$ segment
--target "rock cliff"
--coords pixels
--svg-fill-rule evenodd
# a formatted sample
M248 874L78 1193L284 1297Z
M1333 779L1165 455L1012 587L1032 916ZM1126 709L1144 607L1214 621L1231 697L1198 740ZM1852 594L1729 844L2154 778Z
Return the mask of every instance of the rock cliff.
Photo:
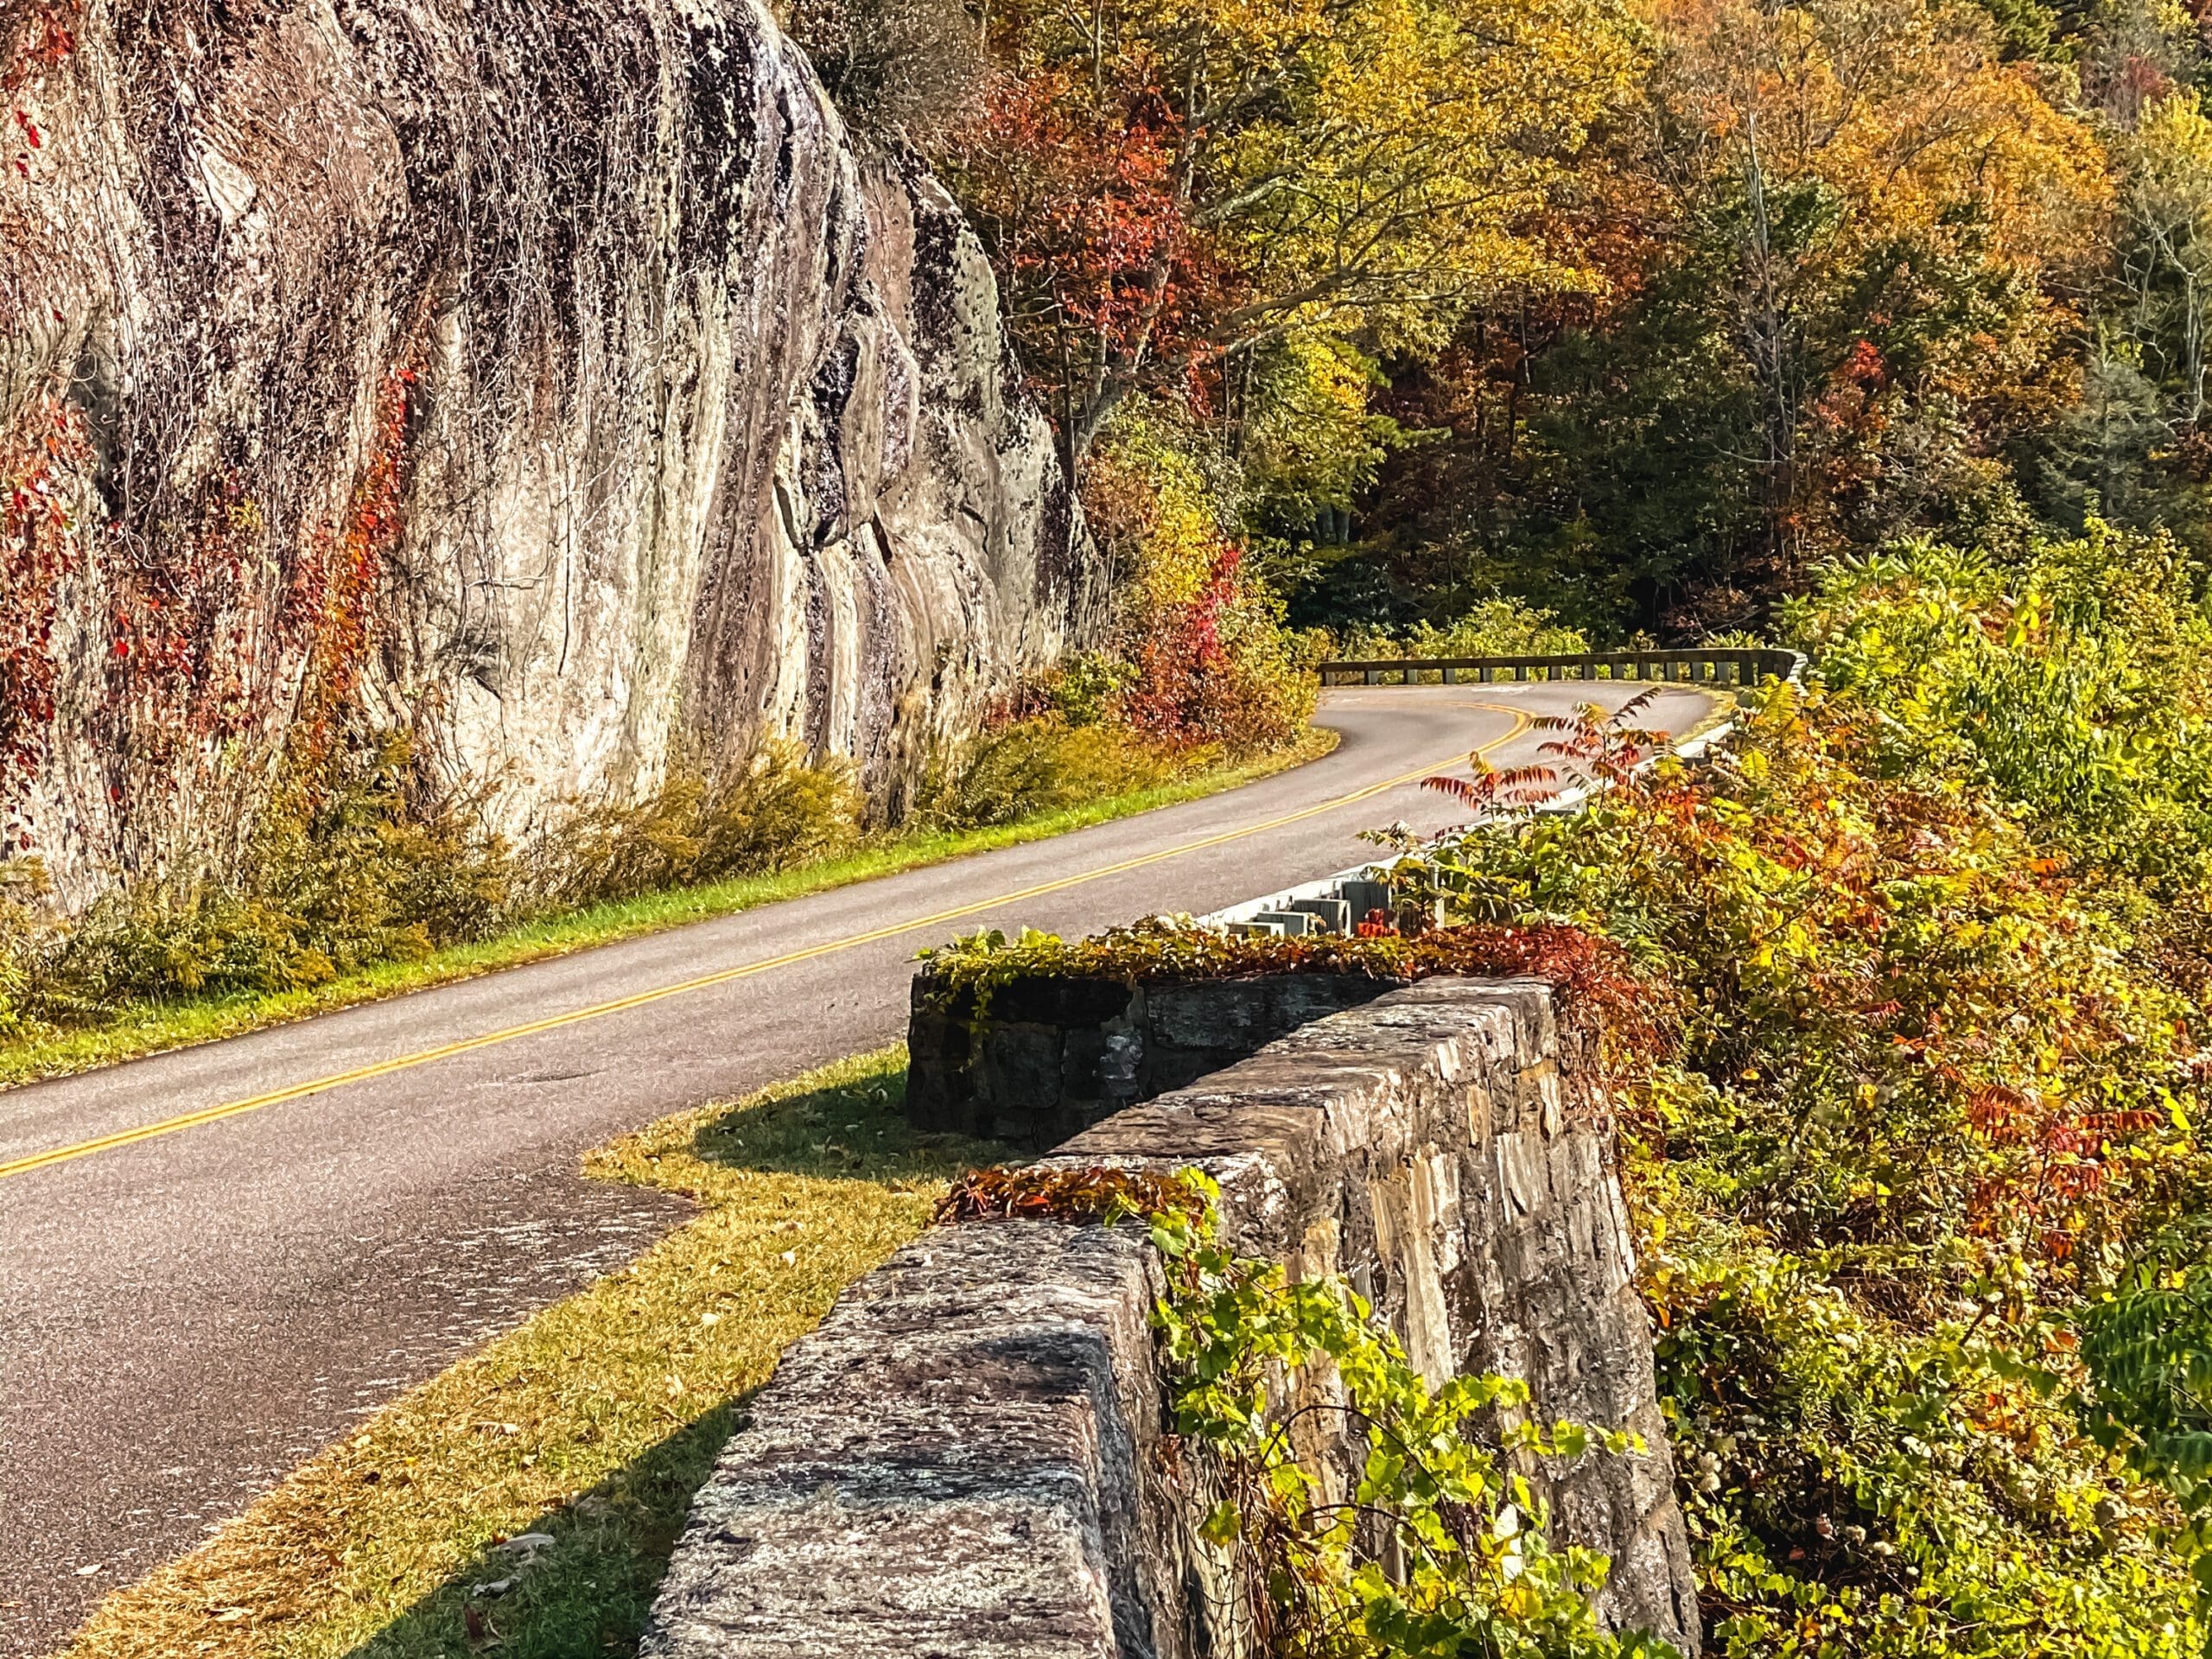
M1046 425L1020 397L982 252L943 190L909 155L855 143L797 49L754 0L29 0L0 36L0 804L13 849L35 851L73 906L121 879L220 868L247 833L282 759L365 730L408 730L439 778L485 791L495 823L512 830L564 797L634 794L679 756L730 757L774 734L855 759L876 798L893 801L931 743L1084 631L1096 601L1090 551Z

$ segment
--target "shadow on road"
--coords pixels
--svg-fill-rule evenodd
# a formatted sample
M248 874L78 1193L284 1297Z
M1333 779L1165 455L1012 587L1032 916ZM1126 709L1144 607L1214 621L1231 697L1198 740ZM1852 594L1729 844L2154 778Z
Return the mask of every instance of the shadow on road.
M497 1654L505 1659L598 1659L635 1652L641 1627L695 1495L729 1436L742 1422L750 1389L721 1400L573 1499L541 1513L524 1530L480 1548L466 1565L351 1651L348 1659L416 1659ZM713 1187L750 1175L874 1185L934 1183L1005 1154L993 1144L913 1132L899 1115L906 1073L889 1062L823 1088L728 1109L695 1121L664 1138L650 1130L594 1160L595 1174L693 1190L711 1205Z

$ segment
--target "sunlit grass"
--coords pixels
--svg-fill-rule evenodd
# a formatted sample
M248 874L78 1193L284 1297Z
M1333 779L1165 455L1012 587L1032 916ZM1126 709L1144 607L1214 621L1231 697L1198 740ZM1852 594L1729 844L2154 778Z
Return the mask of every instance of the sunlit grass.
M847 855L769 875L741 877L698 887L655 893L537 921L481 943L448 947L418 959L382 963L312 988L127 1003L96 1024L36 1033L0 1044L0 1087L77 1072L131 1058L218 1039L323 1013L968 855L1032 842L1234 788L1320 756L1335 747L1337 733L1313 728L1303 742L1274 756L989 829L960 832L922 831L880 840Z
M592 1155L592 1174L687 1194L701 1211L622 1271L545 1311L380 1412L349 1440L322 1452L194 1552L105 1599L66 1651L72 1659L230 1659L397 1658L490 1652L535 1659L629 1652L689 1504L742 1408L785 1347L816 1325L841 1290L918 1232L952 1173L993 1154L990 1146L914 1133L899 1115L906 1055L898 1048L842 1062L739 1102L678 1115ZM536 1534L552 1541L533 1548L500 1546Z

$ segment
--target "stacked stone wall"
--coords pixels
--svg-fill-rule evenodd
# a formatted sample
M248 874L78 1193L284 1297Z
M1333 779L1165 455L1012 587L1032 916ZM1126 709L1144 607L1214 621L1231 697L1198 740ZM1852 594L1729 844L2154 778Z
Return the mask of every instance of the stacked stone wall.
M906 1112L918 1128L994 1138L1032 1150L1047 1149L1120 1110L1218 1071L1304 1025L1371 1001L1405 982L1357 975L1299 974L1133 985L1110 981L1027 976L992 988L986 997L971 989L954 990L927 973L915 978L909 1027L910 1070Z
M1193 1458L1171 1437L1148 1321L1158 1273L1141 1231L1025 1219L936 1228L848 1292L817 1332L793 1348L700 1494L653 1613L643 1650L653 1659L1018 1654L1027 1659L1185 1659L1242 1652L1232 1566L1195 1539L1205 1497ZM1432 980L1317 1020L1224 1070L1092 1125L1046 1163L1208 1170L1222 1185L1223 1222L1239 1249L1284 1261L1296 1274L1339 1274L1368 1297L1429 1378L1497 1370L1529 1382L1534 1415L1637 1430L1647 1449L1543 1471L1555 1536L1604 1551L1615 1564L1599 1611L1614 1627L1652 1629L1692 1656L1699 1641L1694 1586L1602 1103L1581 1057L1563 1049L1548 988L1536 982ZM1353 1449L1340 1443L1316 1453L1344 1463Z

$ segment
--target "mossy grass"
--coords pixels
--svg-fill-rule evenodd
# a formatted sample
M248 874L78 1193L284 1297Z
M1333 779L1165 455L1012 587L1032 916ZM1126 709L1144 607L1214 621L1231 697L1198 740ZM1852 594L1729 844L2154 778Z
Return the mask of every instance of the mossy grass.
M741 1101L677 1115L589 1156L591 1175L685 1194L700 1211L621 1272L551 1307L404 1396L311 1460L191 1554L105 1599L66 1650L70 1659L414 1659L484 1652L534 1659L631 1652L693 1493L781 1351L817 1323L840 1291L921 1230L953 1174L995 1154L994 1146L916 1133L899 1116L906 1057L897 1047L840 1062Z
M1231 789L1318 758L1335 747L1338 734L1313 727L1298 744L1265 757L1001 825L963 831L924 830L877 839L853 852L791 869L619 900L531 922L485 941L445 947L416 958L388 960L305 988L187 997L123 1002L98 1020L35 1032L0 1044L0 1088L79 1072L134 1058L212 1041L321 1014L976 854L1033 842Z

